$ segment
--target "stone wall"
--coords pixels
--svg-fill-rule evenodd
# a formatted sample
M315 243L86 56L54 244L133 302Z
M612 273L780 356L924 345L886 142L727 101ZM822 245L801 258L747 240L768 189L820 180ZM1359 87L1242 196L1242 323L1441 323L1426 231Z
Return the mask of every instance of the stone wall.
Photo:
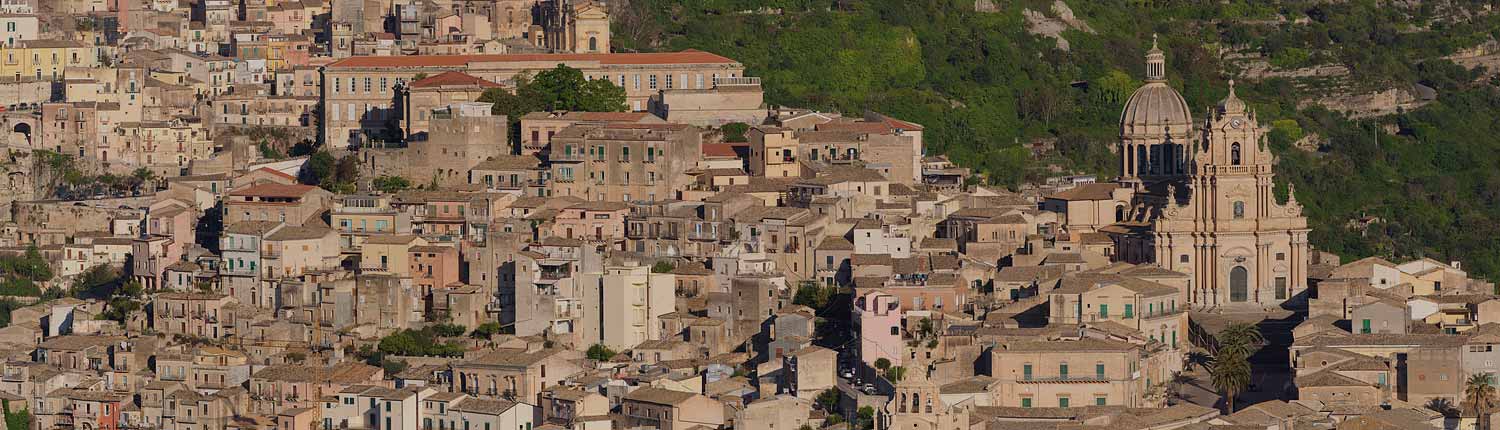
M132 217L139 218L144 212L138 208L148 206L152 196L119 198L79 201L61 201L55 200L21 201L14 202L10 208L11 220L15 222L23 235L44 231L58 231L68 236L72 236L82 231L108 231L112 220Z

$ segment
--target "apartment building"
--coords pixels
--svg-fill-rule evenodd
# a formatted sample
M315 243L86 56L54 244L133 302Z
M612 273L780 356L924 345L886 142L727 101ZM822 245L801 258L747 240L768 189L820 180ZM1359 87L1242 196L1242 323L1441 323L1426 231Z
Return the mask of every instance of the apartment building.
M633 262L607 265L602 272L577 274L583 291L582 296L583 316L578 322L580 345L603 344L615 350L628 349L646 341L658 339L659 316L675 311L675 288L674 275L667 273L652 273L649 266Z
M1160 406L1147 404L1146 390L1153 384L1167 381L1172 372L1181 369L1181 354L1167 354L1150 345L1142 346L1114 339L1066 338L1042 340L1021 340L1001 343L990 352L991 377L999 381L1000 392L994 393L995 405L1026 408L1083 406L1087 405L1139 407Z
M224 224L229 225L243 221L278 221L294 226L300 226L319 215L329 204L332 194L315 186L271 183L262 183L232 190L224 203Z
M592 201L654 201L680 198L680 192L694 181L687 174L702 157L702 136L700 130L691 126L676 124L638 124L608 123L568 127L553 137L548 158L552 164L551 187L553 196L575 196Z
M230 314L235 302L230 296L224 294L187 292L158 293L152 303L152 325L157 331L169 335L179 335L218 339L231 334L233 327L233 319Z

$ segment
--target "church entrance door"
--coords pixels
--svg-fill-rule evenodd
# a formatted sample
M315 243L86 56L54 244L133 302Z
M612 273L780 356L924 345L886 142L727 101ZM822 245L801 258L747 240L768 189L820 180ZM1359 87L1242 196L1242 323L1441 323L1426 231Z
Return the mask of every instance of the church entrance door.
M1230 273L1230 300L1233 302L1245 302L1248 298L1248 274L1246 269L1240 265L1232 269Z

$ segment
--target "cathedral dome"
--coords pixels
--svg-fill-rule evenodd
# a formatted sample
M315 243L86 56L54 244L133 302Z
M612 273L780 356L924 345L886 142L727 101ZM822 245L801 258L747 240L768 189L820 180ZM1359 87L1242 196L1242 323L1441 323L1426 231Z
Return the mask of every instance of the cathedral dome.
M1191 120L1189 108L1185 100L1179 93L1164 82L1149 82L1134 92L1125 105L1121 118L1121 128L1123 134L1166 134L1172 132L1180 133L1191 129Z
M1191 130L1192 125L1189 107L1184 98L1174 89L1168 85L1165 76L1165 56L1153 39L1153 46L1146 56L1146 84L1135 91L1125 104L1120 121L1122 135L1181 135Z

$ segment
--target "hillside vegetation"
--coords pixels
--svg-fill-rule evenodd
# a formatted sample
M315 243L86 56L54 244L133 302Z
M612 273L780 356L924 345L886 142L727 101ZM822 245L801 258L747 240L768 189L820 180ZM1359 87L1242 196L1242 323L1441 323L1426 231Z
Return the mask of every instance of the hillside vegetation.
M1471 272L1491 277L1500 274L1500 125L1500 93L1485 67L1463 68L1446 59L1496 39L1500 24L1491 1L1072 0L1070 21L1051 1L1025 0L632 0L614 3L615 49L647 51L695 48L720 53L745 63L751 76L762 76L769 103L857 113L868 108L925 124L929 150L979 170L992 183L1011 186L1063 172L1118 173L1112 153L1120 108L1143 74L1142 56L1156 33L1169 57L1169 78L1195 109L1195 120L1227 92L1227 80L1237 77L1239 93L1255 107L1281 159L1279 181L1293 181L1314 227L1314 244L1349 258L1372 255L1463 260ZM1318 105L1346 96L1412 88L1419 83L1436 90L1436 97L1353 119ZM1035 158L1023 144L1055 141L1055 151ZM1051 22L1048 31L1028 22L1028 16ZM1350 228L1350 219L1374 220L1365 227ZM1065 51L1052 35L1067 40ZM1334 73L1299 73L1316 69Z

